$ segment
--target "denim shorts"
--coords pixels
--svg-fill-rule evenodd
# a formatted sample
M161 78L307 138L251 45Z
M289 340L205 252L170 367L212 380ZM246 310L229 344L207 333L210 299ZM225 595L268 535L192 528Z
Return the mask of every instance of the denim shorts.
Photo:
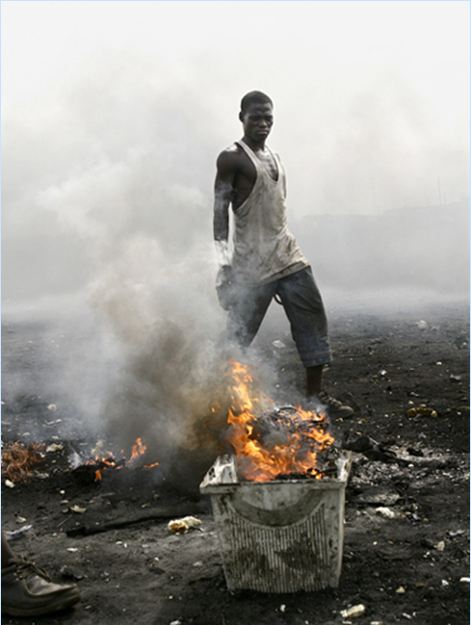
M242 346L248 346L255 337L272 299L276 297L283 307L290 323L291 333L294 340L302 362L305 367L317 366L331 362L331 353L327 333L327 320L321 296L312 273L311 267L307 267L275 281L256 286L237 284L237 296L234 300L229 310L229 332Z

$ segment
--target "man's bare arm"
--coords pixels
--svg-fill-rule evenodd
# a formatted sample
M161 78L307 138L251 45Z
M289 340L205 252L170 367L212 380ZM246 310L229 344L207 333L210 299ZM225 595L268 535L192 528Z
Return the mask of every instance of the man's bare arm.
M214 203L213 230L219 266L230 265L228 249L229 223L229 207L233 197L233 184L235 176L235 170L234 154L229 151L224 151L219 156L217 162L217 172L214 189Z

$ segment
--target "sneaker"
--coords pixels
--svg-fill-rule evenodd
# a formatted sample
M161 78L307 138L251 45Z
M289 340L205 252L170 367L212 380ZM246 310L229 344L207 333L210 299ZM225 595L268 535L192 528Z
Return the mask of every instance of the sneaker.
M354 412L353 408L346 404L331 396L325 391L321 391L318 395L319 399L327 408L330 416L334 418L349 418L353 416Z
M28 617L44 615L68 608L80 600L80 592L77 584L57 584L52 582L46 572L36 566L33 562L18 557L7 566L2 568L1 601L2 613L12 616Z

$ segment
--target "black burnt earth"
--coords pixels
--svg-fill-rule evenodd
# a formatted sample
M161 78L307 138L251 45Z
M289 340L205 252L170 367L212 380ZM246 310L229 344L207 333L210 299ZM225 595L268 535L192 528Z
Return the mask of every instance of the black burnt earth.
M337 443L353 449L353 467L347 490L344 560L340 586L336 590L290 595L266 595L253 592L230 593L226 589L209 502L177 492L146 470L107 470L98 484L87 469L75 476L67 460L73 450L90 449L94 441L67 438L61 433L66 417L59 422L48 407L54 400L28 388L12 397L5 393L2 420L4 441L32 440L23 434L32 426L43 429L43 440L63 447L47 454L31 480L9 488L2 482L3 528L12 531L29 524L33 527L11 543L14 549L30 555L58 581L78 581L83 599L74 610L55 616L32 619L1 618L4 624L169 625L337 625L350 620L341 616L340 611L361 603L367 610L351 623L368 624L462 625L469 622L469 583L459 580L469 576L469 503L468 310L440 307L413 315L340 315L331 319L331 336L335 360L325 377L327 391L355 407L354 418L330 424ZM280 405L292 403L293 397L283 397L283 388L303 388L304 374L289 336L267 332L258 339L259 347L277 363ZM27 376L39 363L34 347L43 328L31 326L8 326L3 334L4 389L8 389L10 365ZM202 520L202 527L179 536L167 532L168 519L194 514ZM280 338L286 347L273 349L272 341Z

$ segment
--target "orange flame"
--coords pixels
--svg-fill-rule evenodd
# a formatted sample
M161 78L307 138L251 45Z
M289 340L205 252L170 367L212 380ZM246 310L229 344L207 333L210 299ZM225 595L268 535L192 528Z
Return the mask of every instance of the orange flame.
M270 423L270 436L263 442L259 433L262 412L268 409L273 411L275 404L270 398L254 390L254 381L248 367L237 361L230 361L232 378L230 390L232 402L227 415L227 420L230 426L229 440L236 454L239 472L244 479L258 481L270 481L281 475L303 474L320 479L325 475L316 468L318 453L323 451L333 444L334 437L323 429L327 424L326 413L305 410L300 406L293 407L288 421L285 414L281 424L277 422L275 410Z
M141 437L137 437L131 448L131 452L128 459L116 460L113 453L109 451L102 455L96 453L94 459L88 460L86 464L91 464L100 463L102 466L95 471L95 480L99 481L103 479L103 472L107 469L113 468L117 470L121 469L125 466L134 464L138 458L145 455L147 448ZM159 466L159 461L142 465L146 469L152 469Z

